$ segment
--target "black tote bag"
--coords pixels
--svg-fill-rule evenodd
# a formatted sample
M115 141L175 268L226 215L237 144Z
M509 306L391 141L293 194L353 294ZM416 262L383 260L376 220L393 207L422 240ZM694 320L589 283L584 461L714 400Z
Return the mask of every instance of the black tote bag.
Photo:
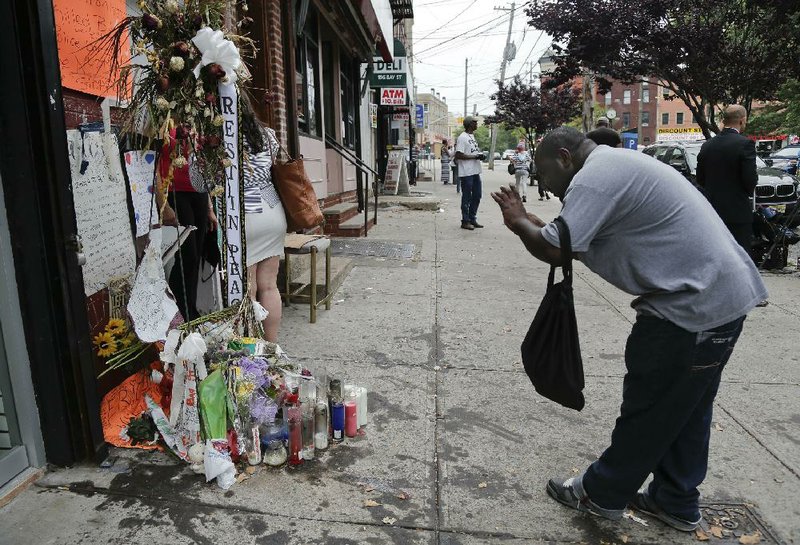
M584 407L585 401L582 391L584 387L584 377L574 305L572 285L572 257L571 240L568 226L562 218L558 217L555 222L559 229L560 247L564 262L562 267L563 279L560 283L554 283L556 267L551 267L547 290L521 347L523 365L526 372L539 394L564 406L580 411Z

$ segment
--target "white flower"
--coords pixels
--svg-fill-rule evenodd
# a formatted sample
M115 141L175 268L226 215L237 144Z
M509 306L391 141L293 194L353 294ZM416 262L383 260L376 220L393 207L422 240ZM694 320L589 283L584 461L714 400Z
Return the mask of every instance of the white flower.
M173 56L170 60L170 68L172 71L179 72L183 70L185 66L185 63L183 58L179 56Z
M207 27L199 29L192 41L202 54L202 58L201 62L197 64L194 70L195 77L199 78L201 67L214 63L219 64L224 71L230 83L235 83L237 78L236 70L241 66L241 60L239 52L235 45L229 40L225 40L222 32L218 30L214 31Z
M232 161L228 158L224 158L226 159L223 159L222 164L225 168L229 167L232 165Z
M215 116L212 122L213 125L219 127L224 123L224 119L222 115L219 115Z
M155 102L156 107L161 110L168 110L170 107L170 103L163 97L158 97Z
M177 0L167 0L164 5L164 9L168 12L174 14L178 12L180 8L179 7Z
M178 156L173 159L172 164L173 168L177 168L178 169L184 168L188 164L186 158L182 156Z

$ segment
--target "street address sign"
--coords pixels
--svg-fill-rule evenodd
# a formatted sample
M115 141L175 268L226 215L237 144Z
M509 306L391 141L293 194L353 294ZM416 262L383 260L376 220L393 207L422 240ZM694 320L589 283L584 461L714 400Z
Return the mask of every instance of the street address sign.
M380 105L389 106L402 106L406 105L406 88L382 88L380 92Z

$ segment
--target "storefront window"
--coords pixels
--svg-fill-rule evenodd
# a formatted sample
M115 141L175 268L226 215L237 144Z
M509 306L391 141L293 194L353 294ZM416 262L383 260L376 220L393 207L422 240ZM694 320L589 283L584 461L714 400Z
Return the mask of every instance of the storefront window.
M296 75L295 83L297 91L297 103L298 124L301 131L316 136L322 136L321 130L319 88L319 52L317 38L318 27L316 15L309 12L303 32L297 39L296 56Z
M334 78L334 47L332 43L328 42L323 42L322 52L323 58L323 93L322 91L324 110L325 130L326 136L332 138L336 137L335 125L337 116L335 107Z
M341 63L341 105L343 124L342 142L344 146L355 150L356 138L356 110L357 106L356 102L357 92L352 72L352 64L342 58Z

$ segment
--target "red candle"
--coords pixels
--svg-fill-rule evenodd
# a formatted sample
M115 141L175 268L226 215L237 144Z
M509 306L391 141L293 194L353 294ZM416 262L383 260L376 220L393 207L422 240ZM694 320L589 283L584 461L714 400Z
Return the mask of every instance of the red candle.
M357 424L357 405L355 399L349 399L344 403L345 411L345 432L348 437L356 437L358 427Z
M302 446L302 425L299 407L292 406L290 407L284 407L284 412L287 417L288 431L289 455L288 462L290 466L297 466L301 464L303 460L300 454Z

